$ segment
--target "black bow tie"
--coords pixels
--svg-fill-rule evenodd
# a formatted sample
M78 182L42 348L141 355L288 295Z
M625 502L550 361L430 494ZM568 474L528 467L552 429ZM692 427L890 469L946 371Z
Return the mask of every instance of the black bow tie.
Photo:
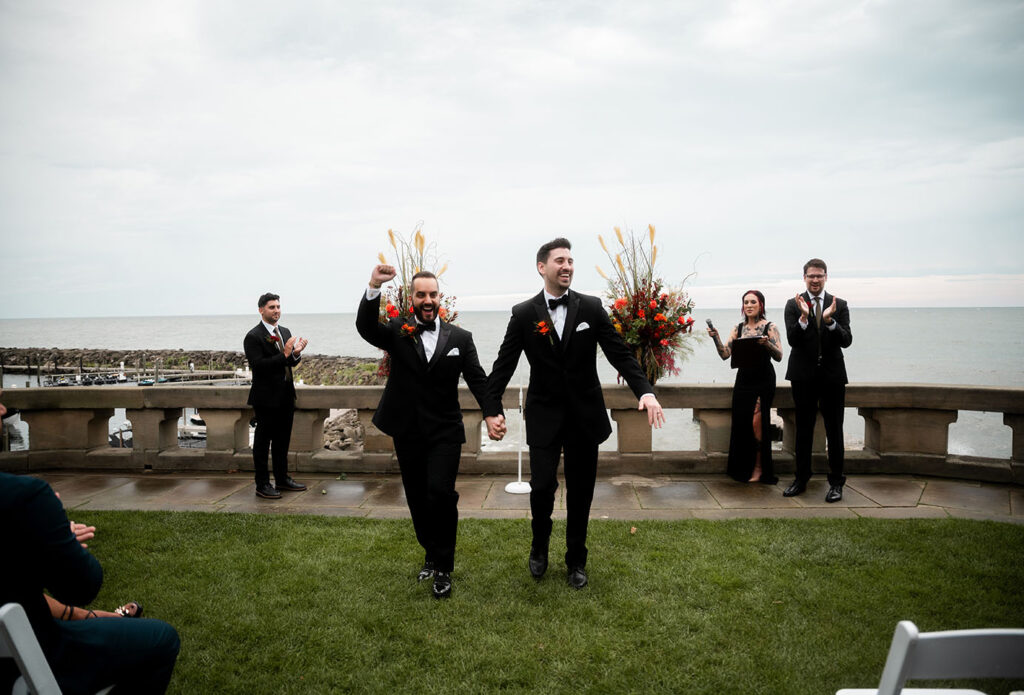
M428 322L423 322L418 324L417 329L417 333L421 333L424 331L434 331L436 328L436 321L432 321Z
M568 292L561 297L556 299L548 299L549 310L553 310L559 306L568 306Z

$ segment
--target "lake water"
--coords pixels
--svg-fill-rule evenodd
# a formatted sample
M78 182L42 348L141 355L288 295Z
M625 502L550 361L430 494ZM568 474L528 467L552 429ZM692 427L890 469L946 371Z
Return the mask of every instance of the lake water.
M851 382L894 382L983 385L1024 387L1024 308L890 309L851 309L852 346L844 352ZM139 349L241 350L243 336L259 319L255 312L251 315L163 317L49 319L0 319L0 347ZM348 356L377 357L380 352L363 341L354 330L355 313L283 315L281 323L310 341L306 352ZM723 332L740 321L739 310L697 310L693 351L679 375L659 383L733 383L734 372L719 358L703 329L707 317ZM957 454L1008 457L1011 449L1011 429L1002 424L1002 414L963 412L950 429L950 452ZM472 332L483 366L488 372L495 357L509 319L509 311L460 312L458 324ZM696 450L700 433L690 411L668 411L669 425L654 434L654 447L663 450ZM859 448L863 441L863 422L854 409L847 409L846 446ZM599 372L604 383L615 383L615 370L599 356ZM528 381L528 366L524 357L508 388ZM4 387L24 385L24 375L5 375ZM496 444L488 442L486 450L515 448L514 440ZM782 309L768 311L769 320L782 323ZM789 350L776 368L781 384ZM510 418L510 439L516 438L515 422ZM602 448L615 449L614 437Z

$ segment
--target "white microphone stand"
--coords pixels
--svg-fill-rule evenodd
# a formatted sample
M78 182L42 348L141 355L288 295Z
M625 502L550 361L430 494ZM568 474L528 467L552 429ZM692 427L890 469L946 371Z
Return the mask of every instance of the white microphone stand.
M522 461L523 435L525 427L525 422L523 416L523 395L522 384L520 381L519 390L519 412L520 418L518 432L518 480L508 483L505 487L506 492L512 494L526 494L531 492L531 487L529 483L522 480L522 472L523 466Z

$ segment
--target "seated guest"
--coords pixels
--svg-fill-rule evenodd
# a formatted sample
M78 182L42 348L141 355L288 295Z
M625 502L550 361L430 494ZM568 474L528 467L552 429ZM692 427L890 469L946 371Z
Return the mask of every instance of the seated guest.
M102 570L98 562L81 544L73 531L59 500L46 482L36 478L0 473L0 527L5 531L4 554L5 571L0 572L0 605L13 602L23 607L62 692L68 694L91 693L115 683L114 693L162 693L166 691L180 647L177 631L166 622L142 618L129 620L106 617L74 621L60 621L53 618L43 590L48 591L56 600L66 604L87 604L96 597L102 582ZM0 676L0 692L9 692L16 675L5 672Z
M764 297L760 291L752 290L743 294L741 310L744 320L732 329L726 344L721 343L718 332L709 324L708 332L714 340L719 354L724 361L731 356L738 340L751 340L743 347L754 347L753 356L738 366L732 401L732 421L727 470L730 476L739 481L774 484L778 481L773 471L771 441L769 436L770 410L776 387L776 376L771 360L781 361L782 354L780 334L775 326L765 318Z

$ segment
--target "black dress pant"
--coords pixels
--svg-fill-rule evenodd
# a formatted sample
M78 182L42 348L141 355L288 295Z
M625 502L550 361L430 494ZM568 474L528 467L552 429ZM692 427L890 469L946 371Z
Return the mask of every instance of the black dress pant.
M793 380L791 385L796 417L796 448L795 453L796 479L805 483L812 475L811 460L816 419L819 409L822 414L826 435L829 469L828 480L831 485L843 485L846 479L844 475L844 449L843 428L845 401L845 384L818 380Z
M417 540L425 551L425 561L434 563L435 569L440 572L452 572L454 562L458 517L457 503L460 495L454 490L461 456L462 443L458 442L432 442L416 437L394 438L395 449L401 473L403 485Z
M287 460L293 421L294 403L281 407L254 406L256 426L252 448L256 485L269 484L268 461L268 453L272 458L275 483L282 483L288 477L287 468Z
M530 446L531 493L530 498L532 519L533 547L547 551L552 528L551 516L558 484L557 473L560 457L564 451L564 472L566 484L566 499L567 519L565 560L567 567L585 567L588 553L586 542L590 510L593 498L597 467L598 444L582 436L574 426L566 424L562 429L552 444L545 447Z

